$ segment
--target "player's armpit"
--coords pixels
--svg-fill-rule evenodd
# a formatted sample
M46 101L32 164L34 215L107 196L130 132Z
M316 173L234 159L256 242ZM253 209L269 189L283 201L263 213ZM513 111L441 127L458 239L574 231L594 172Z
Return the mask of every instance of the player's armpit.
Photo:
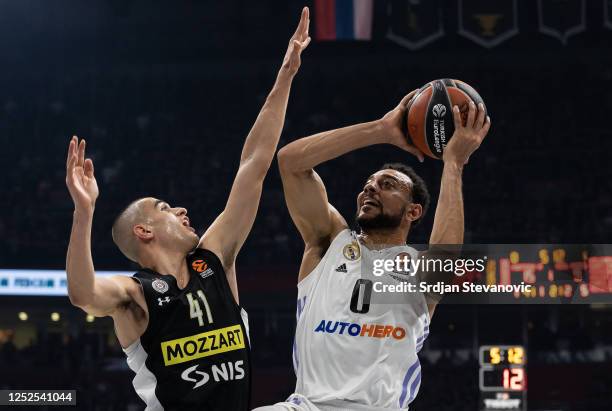
M132 301L135 293L139 292L139 286L131 278L124 276L114 276L109 278L105 278L96 276L95 278L93 294L86 300L80 300L76 301L71 298L72 303L86 312L97 317L110 316L120 307Z
M427 306L430 320L431 320L434 314L435 310L436 306L437 308L437 303L433 302L427 302Z

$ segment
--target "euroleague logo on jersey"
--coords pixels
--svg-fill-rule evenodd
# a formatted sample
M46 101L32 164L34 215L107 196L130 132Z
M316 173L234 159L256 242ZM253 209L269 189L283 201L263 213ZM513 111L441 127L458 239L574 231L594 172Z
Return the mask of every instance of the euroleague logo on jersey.
M193 261L191 265L192 265L193 270L199 273L202 278L206 278L214 273L212 269L208 267L208 265L205 261L201 259L198 259Z
M205 271L208 267L207 263L203 260L201 259L197 259L199 260L194 260L192 263L192 267L196 272L201 273Z

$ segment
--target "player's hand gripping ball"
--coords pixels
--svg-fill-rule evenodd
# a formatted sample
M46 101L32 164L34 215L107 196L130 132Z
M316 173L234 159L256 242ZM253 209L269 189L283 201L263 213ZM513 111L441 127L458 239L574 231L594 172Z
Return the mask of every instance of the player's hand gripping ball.
M470 100L474 102L477 107L480 102L484 105L483 100L476 90L462 81L451 79L439 79L428 83L418 91L408 104L407 113L408 133L414 145L426 155L432 158L441 159L444 148L449 142L455 131L452 108L457 105L460 111L463 125L466 126Z

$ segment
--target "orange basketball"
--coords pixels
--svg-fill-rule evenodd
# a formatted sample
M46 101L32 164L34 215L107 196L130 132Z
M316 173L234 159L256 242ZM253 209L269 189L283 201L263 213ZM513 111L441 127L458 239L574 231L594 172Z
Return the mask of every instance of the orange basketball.
M450 140L454 132L454 125L452 107L458 104L464 126L467 121L467 117L470 100L477 105L484 102L476 90L469 85L461 81L452 79L439 79L428 83L419 90L409 104L407 117L408 133L414 145L430 158L441 159L444 148Z

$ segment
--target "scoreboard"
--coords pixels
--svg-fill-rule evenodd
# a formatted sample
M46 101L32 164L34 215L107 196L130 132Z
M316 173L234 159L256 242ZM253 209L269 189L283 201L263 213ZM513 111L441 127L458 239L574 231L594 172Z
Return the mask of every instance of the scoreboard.
M564 244L492 244L486 245L469 244L461 246L462 259L485 260L484 269L466 270L465 275L456 273L455 284L468 283L490 286L509 287L509 291L503 292L460 293L450 294L442 300L443 303L496 304L575 304L612 303L612 244Z
M571 300L575 302L612 302L612 245L607 244L573 245L521 245L509 248L505 256L500 256L495 267L494 261L490 261L488 267L488 282L493 282L499 284L517 284L521 282L533 285L530 293L519 294L515 293L514 298L534 302L538 300L549 300L556 301L560 299Z
M480 411L517 410L526 411L527 376L526 371L526 353L523 346L515 345L489 345L480 347L479 354L479 365Z

